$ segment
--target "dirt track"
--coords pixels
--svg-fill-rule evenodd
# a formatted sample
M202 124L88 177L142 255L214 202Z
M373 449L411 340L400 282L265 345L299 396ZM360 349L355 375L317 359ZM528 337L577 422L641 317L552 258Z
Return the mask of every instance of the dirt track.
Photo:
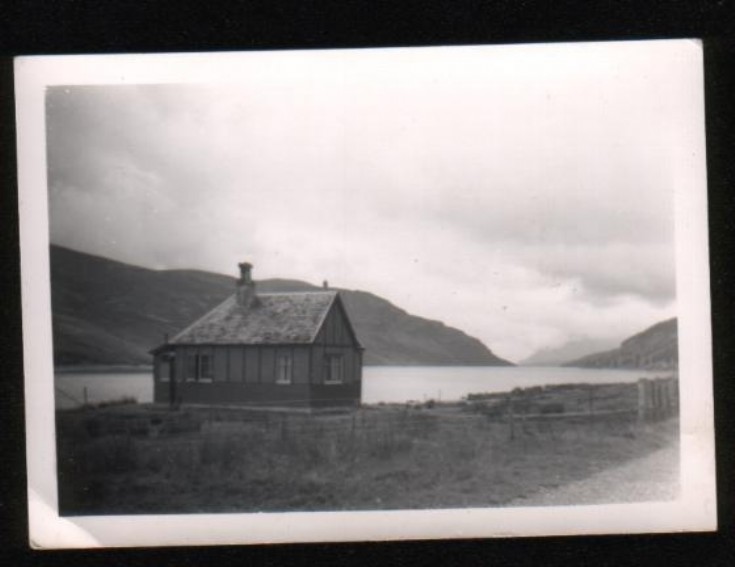
M516 500L511 505L524 506L569 505L635 502L645 502L671 500L677 497L679 489L679 444L673 443L664 448L620 466L597 473L588 478L555 488L547 488L527 497Z

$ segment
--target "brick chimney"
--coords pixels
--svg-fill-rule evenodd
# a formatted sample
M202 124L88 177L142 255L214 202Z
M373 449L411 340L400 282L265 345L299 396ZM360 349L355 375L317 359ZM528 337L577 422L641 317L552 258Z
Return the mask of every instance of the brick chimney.
M257 301L256 291L255 289L256 285L251 276L252 265L247 262L238 263L240 271L240 277L237 283L236 291L238 305L245 307L251 307L255 305Z

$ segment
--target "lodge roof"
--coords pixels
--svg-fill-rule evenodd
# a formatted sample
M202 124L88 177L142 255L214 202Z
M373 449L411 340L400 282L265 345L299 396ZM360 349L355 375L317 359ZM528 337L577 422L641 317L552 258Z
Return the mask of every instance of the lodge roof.
M257 294L257 299L252 305L244 306L238 303L236 293L226 299L226 300L172 338L168 344L239 344L252 345L313 343L330 309L337 297L337 291L311 291L306 292L272 293Z

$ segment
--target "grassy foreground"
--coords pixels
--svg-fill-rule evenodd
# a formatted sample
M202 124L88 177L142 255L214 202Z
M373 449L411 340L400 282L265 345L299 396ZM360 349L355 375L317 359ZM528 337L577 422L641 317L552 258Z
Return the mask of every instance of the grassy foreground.
M364 408L350 414L313 416L259 413L240 410L180 410L175 413L159 407L126 405L57 412L59 497L61 515L388 509L405 509L502 506L551 487L560 486L665 446L679 436L676 417L648 424L637 423L634 412L583 416L576 412L547 419L529 419L518 413L512 420L477 405L435 404L420 409L392 406Z

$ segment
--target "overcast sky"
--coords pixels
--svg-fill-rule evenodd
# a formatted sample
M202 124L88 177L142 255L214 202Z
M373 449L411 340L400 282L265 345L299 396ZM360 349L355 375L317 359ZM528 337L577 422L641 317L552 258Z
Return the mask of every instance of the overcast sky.
M239 74L204 84L51 87L47 92L47 116L50 234L53 243L151 268L194 268L235 275L237 261L252 261L256 279L283 277L376 293L414 314L441 320L481 339L499 356L517 361L539 350L584 337L620 339L676 313L675 294L672 162L688 141L691 85L684 84L676 60L658 43L555 47L379 51L246 55Z

